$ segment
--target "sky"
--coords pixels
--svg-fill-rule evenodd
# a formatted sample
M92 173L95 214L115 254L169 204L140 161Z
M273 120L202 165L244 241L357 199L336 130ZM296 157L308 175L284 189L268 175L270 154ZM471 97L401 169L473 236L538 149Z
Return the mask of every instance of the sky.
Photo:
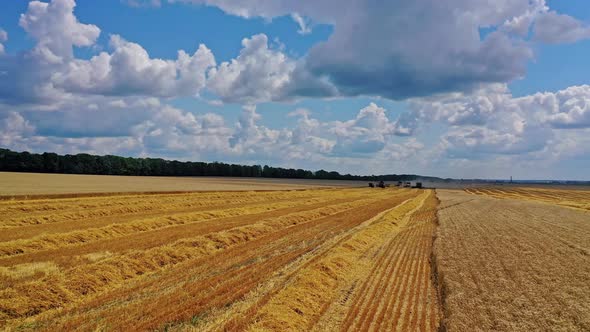
M18 151L105 154L198 161L215 161L334 171L356 174L415 174L459 178L590 180L590 3L586 0L448 0L383 0L244 0L57 0L35 1L17 0L0 2L0 147Z

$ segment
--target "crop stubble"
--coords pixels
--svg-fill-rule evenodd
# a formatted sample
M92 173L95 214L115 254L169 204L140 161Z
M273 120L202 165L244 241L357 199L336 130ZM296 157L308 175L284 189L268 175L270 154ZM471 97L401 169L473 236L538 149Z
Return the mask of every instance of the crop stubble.
M438 298L431 277L430 255L435 222L437 201L433 192L405 189L323 189L298 191L130 195L0 201L0 286L0 322L7 328L31 328L45 330L94 329L137 330L169 329L230 330L290 329L343 330L409 329L436 330L440 317Z

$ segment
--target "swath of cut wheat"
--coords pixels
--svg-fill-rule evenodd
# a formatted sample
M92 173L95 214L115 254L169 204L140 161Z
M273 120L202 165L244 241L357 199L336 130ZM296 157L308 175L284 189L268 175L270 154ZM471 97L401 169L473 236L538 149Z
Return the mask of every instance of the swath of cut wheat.
M44 330L93 329L260 330L282 330L331 329L366 330L375 328L437 330L441 315L437 293L432 281L429 260L438 202L433 191L408 189L368 189L321 189L290 191L104 195L63 198L21 199L0 201L0 214L4 216L0 224L0 322L7 329L31 328ZM378 296L376 290L384 287L391 291L387 297Z

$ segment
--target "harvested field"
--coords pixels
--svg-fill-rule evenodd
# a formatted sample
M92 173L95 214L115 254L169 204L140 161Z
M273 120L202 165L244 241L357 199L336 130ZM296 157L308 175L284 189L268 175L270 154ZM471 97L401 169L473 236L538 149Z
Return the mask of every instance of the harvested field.
M430 260L438 201L431 190L399 189L332 188L293 191L180 193L172 194L125 194L62 198L0 200L0 325L7 329L66 330L316 330L320 331L397 330L436 331L441 319L440 301L432 276Z
M201 191L271 190L285 190L336 187L366 187L366 182L350 181L327 180L285 179L247 178L215 177L164 177L130 176L84 175L0 172L0 196L31 196L39 198L39 196L61 194L65 196L81 196L90 193L143 192L178 192Z
M438 215L439 223L434 251L439 283L443 294L444 326L451 331L493 330L498 331L590 331L590 214L588 210L588 192L523 188L496 189L485 188L465 191L438 190L437 194L441 201Z

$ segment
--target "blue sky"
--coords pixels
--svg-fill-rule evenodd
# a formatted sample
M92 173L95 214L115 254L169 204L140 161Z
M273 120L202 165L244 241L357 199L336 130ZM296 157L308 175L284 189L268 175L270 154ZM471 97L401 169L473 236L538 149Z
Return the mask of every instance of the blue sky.
M3 1L0 10L0 146L18 150L151 156L186 160L225 161L332 170L361 174L386 173L414 173L447 177L563 179L590 180L590 65L590 4L586 1L504 0L491 4L487 1L455 0L445 5L429 0L409 2L394 1L378 4L372 1L258 1L204 0L161 1L143 0L80 0L24 1Z

